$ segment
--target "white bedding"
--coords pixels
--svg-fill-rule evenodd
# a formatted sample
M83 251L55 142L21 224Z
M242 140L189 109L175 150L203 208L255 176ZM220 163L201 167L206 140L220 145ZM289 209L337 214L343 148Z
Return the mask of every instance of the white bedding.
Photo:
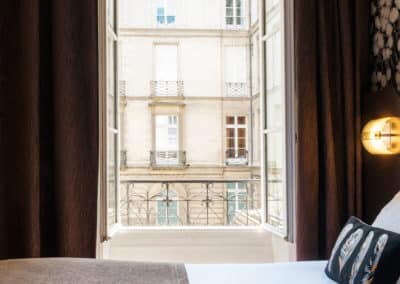
M286 263L264 264L185 264L190 284L292 284L326 284L336 283L325 276L324 270L326 265L324 260L319 262L300 262Z

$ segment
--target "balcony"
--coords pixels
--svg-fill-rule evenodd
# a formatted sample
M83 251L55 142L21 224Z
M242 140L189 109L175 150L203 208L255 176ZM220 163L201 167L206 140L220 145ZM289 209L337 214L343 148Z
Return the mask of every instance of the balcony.
M246 83L230 82L226 82L225 84L226 96L229 97L244 97L248 95L247 85Z
M150 166L153 167L181 167L186 166L186 151L151 151L150 154Z
M129 180L121 181L121 187L120 191L121 197L121 210L122 224L126 226L257 226L261 224L261 205L260 180L252 180L139 180Z
M248 151L244 149L230 149L225 151L225 164L228 166L247 166L249 161L248 156Z
M184 85L183 81L151 81L150 84L151 96L154 97L183 97L184 95Z

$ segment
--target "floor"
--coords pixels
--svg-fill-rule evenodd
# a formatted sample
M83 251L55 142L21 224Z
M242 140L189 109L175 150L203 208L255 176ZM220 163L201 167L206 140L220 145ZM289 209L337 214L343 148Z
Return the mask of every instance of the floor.
M263 229L235 230L134 230L124 229L119 232L105 245L103 254L105 259L157 262L200 263L259 263L295 261L294 245L287 242L275 235Z

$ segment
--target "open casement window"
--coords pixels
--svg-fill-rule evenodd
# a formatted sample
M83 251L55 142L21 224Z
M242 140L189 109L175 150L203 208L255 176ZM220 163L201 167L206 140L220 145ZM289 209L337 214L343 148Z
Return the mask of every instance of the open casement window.
M119 139L119 124L118 107L119 103L118 92L118 39L117 16L117 0L105 0L99 2L99 18L100 26L105 28L99 29L100 71L100 85L99 85L101 96L100 105L102 146L101 159L104 170L101 171L101 208L102 215L101 228L101 236L103 240L108 238L116 229L119 223L119 214L118 210L119 204Z
M266 222L273 231L293 241L293 206L295 178L294 169L294 139L293 102L291 52L291 4L289 0L268 0L261 2L260 17L265 25L261 25L261 73L263 74L261 82L262 106L262 140L265 151L262 172L266 194L265 202L266 212Z

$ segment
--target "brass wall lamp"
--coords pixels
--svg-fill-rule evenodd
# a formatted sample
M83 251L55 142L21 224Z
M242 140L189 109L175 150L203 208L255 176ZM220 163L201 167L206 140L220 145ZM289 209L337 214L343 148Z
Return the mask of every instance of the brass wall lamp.
M373 120L368 122L363 129L361 137L364 148L370 153L376 155L392 155L400 153L400 117L386 117Z

